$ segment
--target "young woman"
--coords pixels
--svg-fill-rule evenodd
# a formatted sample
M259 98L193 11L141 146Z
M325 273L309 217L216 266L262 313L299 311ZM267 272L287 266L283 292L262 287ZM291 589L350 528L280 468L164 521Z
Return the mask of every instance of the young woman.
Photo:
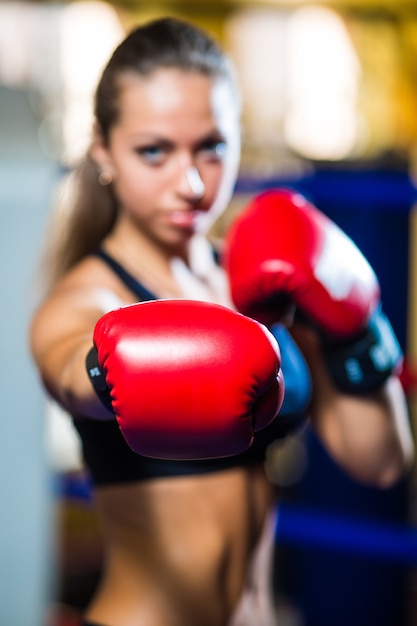
M59 209L50 236L48 267L51 272L50 289L32 320L31 348L45 388L73 417L82 441L86 465L93 479L95 504L101 521L106 552L102 580L86 612L84 626L220 626L245 623L266 626L275 623L268 604L256 597L245 619L248 602L242 595L257 558L262 558L266 551L256 552L262 536L271 536L268 518L274 493L265 475L263 445L227 458L186 462L154 459L133 452L125 442L112 412L105 408L93 389L85 365L97 321L111 310L152 298L202 300L231 307L227 282L205 233L230 200L239 165L239 99L229 61L212 39L192 25L168 17L134 29L115 51L103 73L96 92L94 133L88 154L70 176L64 204ZM404 439L396 437L390 424L397 419L393 404L376 401L374 410L394 441L397 476L405 468Z

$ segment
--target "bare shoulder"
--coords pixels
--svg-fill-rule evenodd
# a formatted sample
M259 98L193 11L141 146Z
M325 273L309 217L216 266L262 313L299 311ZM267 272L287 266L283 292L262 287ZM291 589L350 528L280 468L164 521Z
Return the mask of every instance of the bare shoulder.
M91 336L96 321L105 313L126 303L118 282L114 277L112 273L100 260L93 257L88 257L79 263L64 276L47 296L35 312L30 325L30 341L35 357L53 345L71 338L75 340L79 337Z

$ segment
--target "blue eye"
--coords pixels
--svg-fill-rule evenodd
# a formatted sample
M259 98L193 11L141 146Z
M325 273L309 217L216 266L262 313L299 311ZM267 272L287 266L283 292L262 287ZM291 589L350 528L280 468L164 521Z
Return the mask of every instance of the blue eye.
M215 140L217 141L211 141L204 144L200 147L200 152L205 156L212 159L221 160L223 159L226 153L227 149L227 145L225 141Z
M162 147L155 145L150 145L148 146L144 146L136 149L136 151L143 160L148 163L152 165L156 165L161 164L165 156L165 151Z

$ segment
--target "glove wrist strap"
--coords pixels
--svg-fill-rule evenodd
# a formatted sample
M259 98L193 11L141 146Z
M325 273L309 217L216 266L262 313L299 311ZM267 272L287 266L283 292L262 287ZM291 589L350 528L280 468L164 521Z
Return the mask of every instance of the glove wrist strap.
M91 383L97 395L105 407L109 410L114 413L114 410L112 405L109 386L107 386L104 373L100 367L98 359L98 354L96 348L93 346L88 353L86 359L86 366L88 375Z
M336 386L341 390L347 393L367 393L375 391L380 388L389 377L400 367L403 357L402 351L389 321L381 309L377 309L364 331L355 338L345 342L337 342L325 340L323 344L323 352L329 372Z

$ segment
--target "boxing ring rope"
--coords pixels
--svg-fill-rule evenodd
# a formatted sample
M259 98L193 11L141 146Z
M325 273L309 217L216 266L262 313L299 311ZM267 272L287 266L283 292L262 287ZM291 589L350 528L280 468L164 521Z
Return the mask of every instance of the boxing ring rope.
M278 512L275 530L275 542L281 545L285 544L325 548L331 550L389 560L411 565L417 565L417 528L401 524L388 523L355 517L351 517L316 511L303 506L284 503L280 503L277 508Z
M417 565L417 529L411 525L389 523L356 516L348 516L321 511L300 505L281 502L277 504L276 524L274 533L276 545L294 545L318 548L398 562L412 566ZM55 481L54 490L58 497L71 499L89 505L91 493L90 480L79 477L61 477Z

